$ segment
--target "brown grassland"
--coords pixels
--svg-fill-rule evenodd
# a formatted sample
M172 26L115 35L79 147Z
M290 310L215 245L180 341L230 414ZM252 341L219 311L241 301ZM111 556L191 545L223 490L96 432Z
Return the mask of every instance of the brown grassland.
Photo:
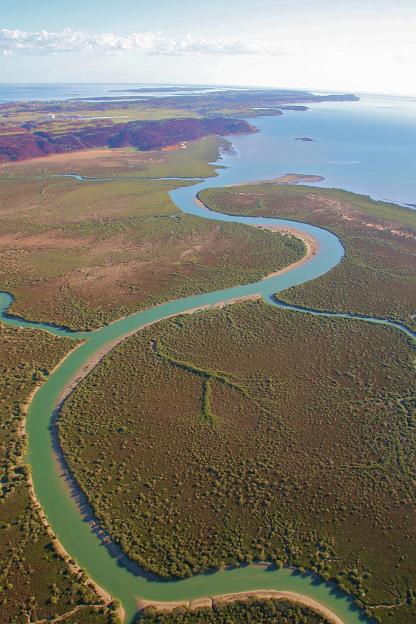
M161 322L118 345L88 376L64 405L59 430L64 452L75 475L101 521L127 554L147 569L166 577L184 577L207 569L264 560L314 571L350 592L383 622L412 623L416 583L415 486L416 433L414 385L415 363L414 343L399 331L352 320L326 319L279 310L260 302L250 302Z
M114 171L138 171L138 176L100 182L79 182L73 179L40 174L46 169L50 173L70 163L77 172L104 175L109 164L108 155L100 152L88 160L82 156L54 157L22 164L7 169L0 179L1 193L0 216L0 288L10 291L16 297L11 312L28 318L63 324L75 329L96 327L132 312L173 298L254 281L301 258L306 249L299 240L233 224L217 223L181 214L169 197L168 190L187 184L183 181L160 181L144 179L144 175L187 173L186 161L193 173L206 173L206 163L218 148L218 143L210 139L188 145L186 149L169 152L150 153L145 161L142 153L138 159L130 152L120 151L114 155ZM130 158L135 163L131 170L125 167Z
M214 162L218 157L218 149L229 145L224 140L211 136L197 141L188 143L186 149L178 149L167 151L142 152L133 148L123 148L115 149L103 148L53 155L40 159L36 159L14 163L7 163L2 166L2 177L15 177L15 178L58 174L77 173L87 177L132 177L136 178L149 177L168 177L172 176L204 178L214 174L213 167L207 163Z
M289 218L328 228L341 238L346 251L345 259L330 272L316 280L286 291L279 297L293 304L333 311L347 311L397 319L416 329L414 317L416 306L416 211L385 203L373 201L366 197L335 189L320 189L303 186L294 186L268 183L230 188L205 190L200 195L201 200L212 209L235 214Z

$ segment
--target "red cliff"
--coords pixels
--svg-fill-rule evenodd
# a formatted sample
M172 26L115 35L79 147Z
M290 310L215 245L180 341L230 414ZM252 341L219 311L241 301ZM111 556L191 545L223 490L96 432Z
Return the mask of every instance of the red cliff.
M86 126L62 133L56 133L41 131L36 131L36 126L16 127L0 126L0 162L19 161L54 154L94 148L107 147L117 148L122 147L135 147L141 150L153 150L179 144L185 141L198 139L210 135L218 135L243 134L255 132L255 128L243 120L221 117L200 119L173 119L165 121L131 122L124 124Z

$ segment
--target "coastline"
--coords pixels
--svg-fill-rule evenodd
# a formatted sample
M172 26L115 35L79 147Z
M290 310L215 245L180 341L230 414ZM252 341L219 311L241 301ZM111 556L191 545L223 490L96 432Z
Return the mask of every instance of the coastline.
M151 607L158 612L170 612L178 608L185 608L194 611L203 608L209 608L214 609L233 602L247 601L251 599L268 600L286 600L292 603L307 607L327 620L328 624L345 624L340 618L327 608L316 601L304 595L293 592L272 590L259 590L236 593L219 595L187 601L167 602L148 601L141 599L137 599L137 605L139 612Z
M276 599L285 599L290 600L294 603L305 604L307 607L309 601L318 605L318 608L322 608L330 614L333 613L312 599L305 596L300 592L298 595L296 592L281 592L269 590L261 590L257 591L253 591L241 592L230 594L224 594L214 595L213 598L204 598L189 601L189 605L195 609L205 606L216 607L219 603L224 602L224 603L247 599L253 598ZM219 307L230 304L241 299L236 298L235 300L229 300L224 303L220 302L212 306L203 306L181 313L183 314L197 312L206 308L211 308ZM301 183L306 180L283 180L284 176L275 180L269 180L263 181L267 184L294 184ZM98 358L97 363L120 342L121 342L130 335L139 332L141 328L136 331L121 337L108 351ZM171 603L144 601L143 602L148 602L149 606L156 605L174 605L187 604L186 601L182 603L173 602ZM294 267L291 264L291 267L286 267L274 273L270 274L270 276L286 272ZM89 373L93 369L95 365L93 365L90 370L85 373L84 377L80 377L79 384ZM313 256L313 252L304 239L304 242L307 248L307 254L311 253ZM287 229L287 235L293 235L296 230L291 231ZM297 262L301 264L307 260L306 256ZM254 295L246 298L253 299L261 298ZM263 583L253 583L254 586L263 586ZM343 616L344 618L343 622L346 623L348 621L348 616ZM336 622L342 622L335 614ZM83 367L82 364L79 368L80 373ZM267 229L273 230L273 228L264 227ZM77 385L76 383L73 389L76 389ZM24 427L24 419L21 420ZM57 428L55 426L55 432L57 432ZM71 476L75 482L75 477ZM314 253L316 253L318 248L317 247ZM329 621L334 622L331 618ZM75 373L74 375L74 383L75 381ZM50 518L54 518L52 514ZM64 532L61 536L65 536ZM289 175L296 175L294 174L286 174ZM266 279L267 276L261 279ZM236 589L239 588L237 584ZM285 593L288 597L286 599ZM33 488L33 482L31 487Z

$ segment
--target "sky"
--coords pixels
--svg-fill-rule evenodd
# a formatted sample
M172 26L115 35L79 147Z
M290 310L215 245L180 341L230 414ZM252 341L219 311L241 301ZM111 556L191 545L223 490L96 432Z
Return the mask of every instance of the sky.
M416 95L416 0L203 0L0 0L0 82L109 82L246 85L348 92Z

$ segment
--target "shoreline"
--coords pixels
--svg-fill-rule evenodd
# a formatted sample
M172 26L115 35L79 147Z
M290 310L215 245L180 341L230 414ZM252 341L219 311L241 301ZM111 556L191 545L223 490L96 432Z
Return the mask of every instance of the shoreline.
M303 257L291 264L277 271L273 272L261 279L265 280L272 277L283 274L300 266L309 261L312 257L316 255L319 250L319 243L313 236L297 229L284 226L272 225L261 225L259 226L254 226L258 229L266 230L279 233L284 236L288 236L296 238L302 241L306 248L306 253Z
M231 187L236 186L255 186L261 184L293 185L300 184L311 184L320 183L325 181L325 177L320 175L312 174L288 173L279 176L275 178L254 180L249 182L240 183L235 185L231 185ZM228 186L224 188L231 188Z
M196 599L188 601L174 601L170 602L150 601L138 598L136 602L139 612L151 607L157 612L171 612L178 608L184 608L194 611L204 608L216 609L230 603L237 602L244 602L251 599L268 600L286 600L292 603L307 607L327 620L328 624L346 624L340 618L329 609L313 599L301 594L289 591L267 590L255 590L236 593L216 595L209 597Z

